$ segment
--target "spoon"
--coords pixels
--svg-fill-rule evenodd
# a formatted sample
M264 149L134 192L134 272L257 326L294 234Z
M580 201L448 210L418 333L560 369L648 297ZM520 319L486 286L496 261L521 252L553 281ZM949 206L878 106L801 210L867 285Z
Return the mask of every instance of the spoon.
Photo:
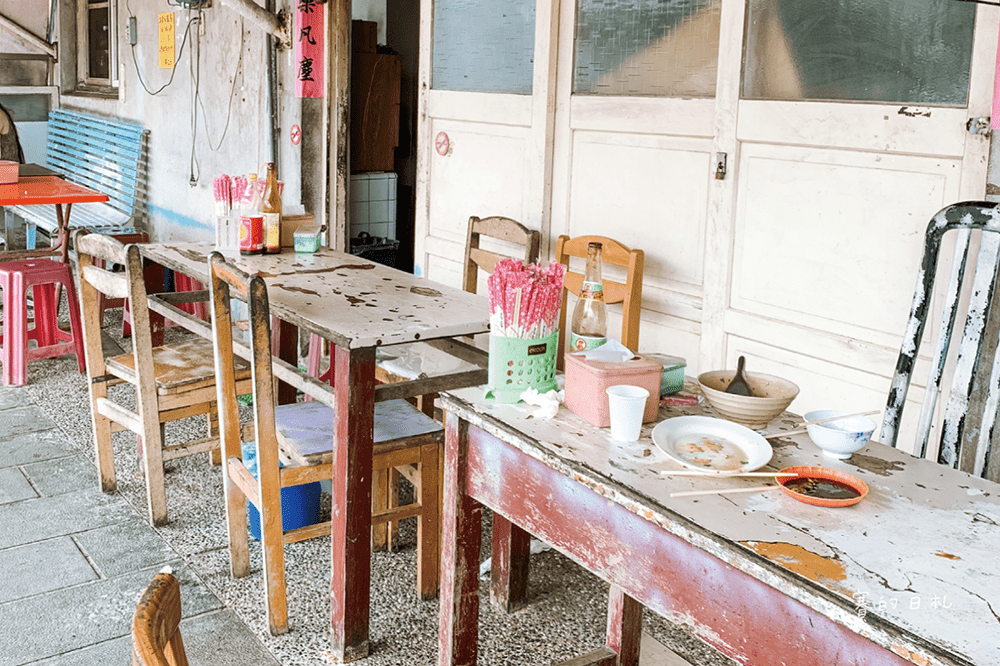
M753 397L754 394L744 375L745 357L741 355L738 360L738 366L734 377L726 388L724 392L727 393Z

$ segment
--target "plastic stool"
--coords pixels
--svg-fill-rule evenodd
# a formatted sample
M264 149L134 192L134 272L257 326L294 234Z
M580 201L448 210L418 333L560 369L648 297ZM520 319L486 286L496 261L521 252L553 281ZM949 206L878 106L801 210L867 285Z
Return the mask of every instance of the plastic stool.
M85 360L79 309L72 274L68 264L42 258L27 260L0 262L0 288L3 292L3 334L0 338L0 362L3 366L4 386L20 386L27 383L27 364L33 360L56 357L70 353L76 355L80 372L85 372ZM70 320L70 331L63 331L58 326L58 305L56 285L61 285L67 297ZM34 327L28 330L27 291L30 287L33 293ZM38 344L34 349L27 348L32 339Z

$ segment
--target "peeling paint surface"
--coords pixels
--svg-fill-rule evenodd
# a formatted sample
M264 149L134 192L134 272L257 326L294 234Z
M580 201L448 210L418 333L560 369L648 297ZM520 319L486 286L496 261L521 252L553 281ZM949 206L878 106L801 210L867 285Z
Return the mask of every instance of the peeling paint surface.
M487 298L436 283L344 253L324 248L313 254L298 254L288 251L273 255L239 256L229 258L237 267L249 273L262 275L268 287L271 313L290 323L310 330L344 348L354 349L481 333L489 330ZM143 245L141 249L145 257L203 282L208 283L207 257L214 249L211 243L155 243Z
M484 399L482 387L443 393L441 405L514 449L641 520L625 529L622 518L610 519L596 511L584 514L589 522L564 535L540 510L523 507L543 538L550 529L551 544L583 563L608 570L607 579L623 586L643 584L630 571L656 571L659 563L645 561L656 534L669 533L712 557L723 569L702 571L714 595L729 595L733 610L726 622L749 622L737 613L750 595L740 577L745 574L814 612L802 630L809 631L821 617L882 647L886 663L897 663L891 652L915 664L1000 664L1000 577L996 573L994 550L1000 541L1000 486L874 442L846 461L827 459L804 435L782 439L766 469L775 471L793 465L816 465L844 471L862 479L871 489L864 501L852 507L831 509L802 503L780 492L670 498L670 492L758 485L761 479L670 477L659 472L680 469L651 444L652 423L646 425L638 442L624 443L611 439L608 429L595 429L563 406L553 420L533 419L526 408L516 405L498 405ZM731 631L704 620L718 612L689 599L694 608L684 609L685 589L666 584L665 597L651 591L643 603L668 616L685 616L720 649L741 663L755 663L750 644L734 639ZM533 500L539 506L573 506L578 492L550 480ZM485 494L496 479L521 478L523 462L498 454L482 489ZM651 541L637 539L623 560L609 543L608 534L616 534L627 543L639 524ZM663 407L659 419L691 414L712 415L705 407ZM788 413L771 424L773 429L787 429L795 417ZM801 611L787 607L788 622L802 621ZM813 661L817 663L877 663L846 661ZM766 594L760 603L778 603ZM833 629L820 630L833 641Z

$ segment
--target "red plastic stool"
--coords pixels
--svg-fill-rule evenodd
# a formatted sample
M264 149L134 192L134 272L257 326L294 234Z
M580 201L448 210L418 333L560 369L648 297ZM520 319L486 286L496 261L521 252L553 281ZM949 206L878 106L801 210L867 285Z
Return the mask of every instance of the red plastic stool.
M0 288L3 292L3 334L0 338L0 362L3 366L4 386L27 384L27 364L33 360L56 357L70 353L76 355L80 372L85 372L85 359L79 310L70 265L40 257L39 259L0 262ZM67 297L70 317L70 331L64 331L58 327L57 284L62 285ZM33 293L34 327L28 330L27 291L30 287ZM37 343L37 347L29 349L31 339Z

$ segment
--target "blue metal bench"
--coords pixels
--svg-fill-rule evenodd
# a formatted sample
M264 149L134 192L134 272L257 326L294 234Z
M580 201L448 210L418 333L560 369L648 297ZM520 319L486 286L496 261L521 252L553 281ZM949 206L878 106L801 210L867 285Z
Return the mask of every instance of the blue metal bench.
M48 168L61 174L65 179L108 195L108 202L73 205L70 221L70 228L85 228L96 232L115 235L136 233L142 221L146 174L146 141L149 131L134 123L56 108L50 112L49 118L46 163ZM53 206L15 206L6 208L6 215L19 217L24 223L24 247L34 250L39 228L51 236L59 226ZM12 250L11 235L19 236L18 227L7 218L7 248Z

